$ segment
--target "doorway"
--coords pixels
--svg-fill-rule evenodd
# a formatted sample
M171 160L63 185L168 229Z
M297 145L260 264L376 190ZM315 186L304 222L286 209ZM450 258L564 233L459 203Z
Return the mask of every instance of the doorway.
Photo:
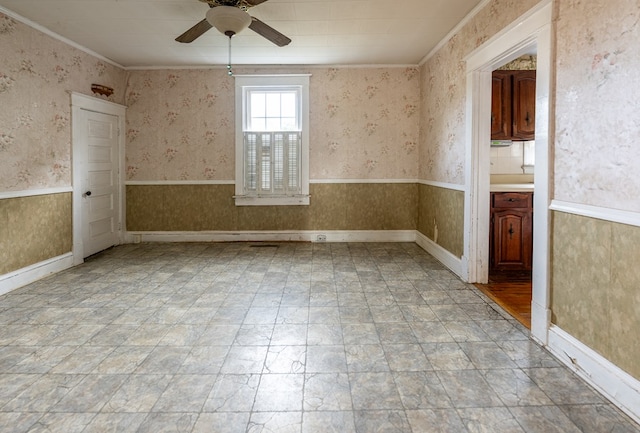
M84 258L121 242L122 228L124 224L123 199L124 195L122 178L124 160L123 156L124 144L123 138L125 107L117 104L80 94L72 93L72 140L73 162L73 246L74 264L82 263Z
M494 69L532 51L537 52L535 158L535 184L533 227L533 261L531 315L531 336L546 345L550 320L549 303L549 230L550 176L549 163L551 48L551 33L552 1L544 0L520 18L484 44L467 57L467 132L465 219L465 256L469 283L487 283L489 273L490 173L490 150L489 143L491 119L491 74Z

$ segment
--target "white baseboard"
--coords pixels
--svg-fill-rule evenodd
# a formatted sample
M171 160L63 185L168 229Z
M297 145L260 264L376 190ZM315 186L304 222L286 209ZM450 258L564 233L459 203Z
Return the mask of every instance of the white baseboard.
M416 230L415 242L426 251L448 268L464 281L468 281L468 277L465 270L465 266L462 259L454 255L421 233Z
M40 262L0 276L0 295L5 294L20 287L24 286L54 273L62 271L73 266L73 253L67 253L62 255Z
M279 241L283 242L290 241L316 242L415 242L415 230L390 230L384 231L372 230L340 231L330 230L324 231L316 230L314 231L258 231L254 232L248 231L233 232L215 231L181 232L140 232L130 231L125 234L125 243L154 242L239 242ZM324 235L324 241L318 239Z
M555 325L551 325L549 332L549 338L548 349L561 361L638 423L640 423L640 382L602 356Z

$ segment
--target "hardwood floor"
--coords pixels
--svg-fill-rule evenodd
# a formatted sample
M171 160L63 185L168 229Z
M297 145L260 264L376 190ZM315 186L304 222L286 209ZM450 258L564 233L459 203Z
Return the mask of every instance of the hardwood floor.
M490 274L488 284L476 284L474 285L526 327L530 329L531 325L531 303L532 295L531 272L504 272L500 273Z

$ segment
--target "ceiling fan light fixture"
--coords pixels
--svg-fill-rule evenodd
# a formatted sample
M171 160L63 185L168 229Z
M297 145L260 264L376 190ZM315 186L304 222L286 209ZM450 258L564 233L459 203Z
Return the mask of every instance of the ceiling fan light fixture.
M217 6L208 10L206 14L207 21L220 32L230 37L245 29L250 25L252 20L250 15L246 12L236 7L230 6Z

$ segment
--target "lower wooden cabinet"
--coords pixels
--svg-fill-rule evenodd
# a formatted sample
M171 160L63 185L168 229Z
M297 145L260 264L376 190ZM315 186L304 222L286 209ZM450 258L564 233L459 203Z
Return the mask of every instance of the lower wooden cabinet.
M492 270L500 271L513 270L532 270L533 222L533 193L525 192L493 192L491 196L490 258Z

